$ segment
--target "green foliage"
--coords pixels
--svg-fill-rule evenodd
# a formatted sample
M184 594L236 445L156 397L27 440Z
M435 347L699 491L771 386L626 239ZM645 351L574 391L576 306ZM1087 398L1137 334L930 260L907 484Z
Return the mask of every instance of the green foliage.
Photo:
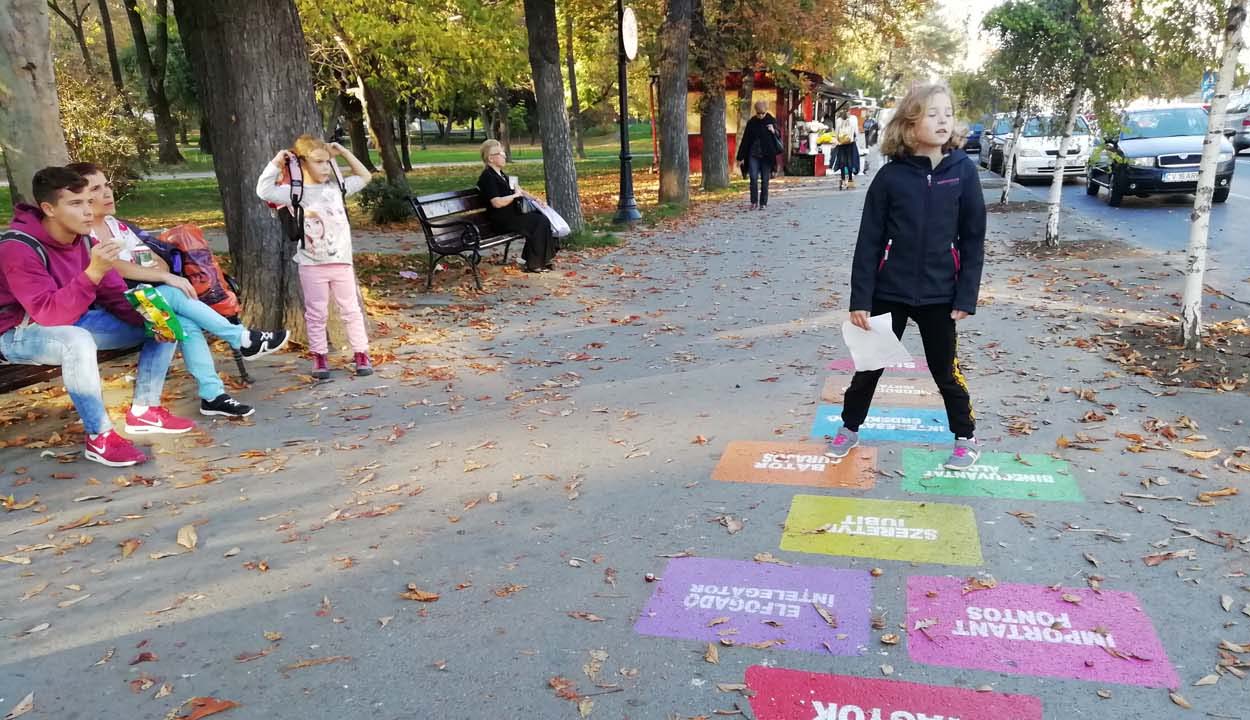
M92 162L101 167L112 181L115 193L124 196L147 165L150 126L146 122L127 113L122 99L110 83L101 78L91 77L59 59L56 63L56 76L60 119L64 129L67 147L71 160Z
M999 100L998 90L987 73L961 71L952 74L948 82L959 104L957 111L959 117L971 123L975 123L995 110Z
M412 216L412 209L407 199L408 193L405 189L392 184L382 177L375 177L356 196L361 207L368 212L372 223L376 225L385 225L403 221Z

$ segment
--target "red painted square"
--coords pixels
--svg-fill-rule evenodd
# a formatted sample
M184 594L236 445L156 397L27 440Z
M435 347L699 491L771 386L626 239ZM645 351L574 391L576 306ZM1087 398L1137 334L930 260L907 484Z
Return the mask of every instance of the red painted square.
M905 682L823 674L759 666L747 668L746 683L757 694L749 699L756 720L1042 720L1042 705L1040 699L1030 696L986 692Z

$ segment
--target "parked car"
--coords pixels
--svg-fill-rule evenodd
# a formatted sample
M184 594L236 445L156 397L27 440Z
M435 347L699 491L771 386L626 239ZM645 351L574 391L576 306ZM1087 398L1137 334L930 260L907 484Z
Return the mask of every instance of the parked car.
M981 146L979 156L979 163L992 171L997 171L1002 162L1002 155L995 156L995 149L1001 149L1001 144L1011 135L1013 116L1008 113L999 113L994 116L992 121L983 132L981 139Z
M969 153L975 153L979 154L980 150L981 137L985 126L983 123L975 123L970 126L968 135L965 141L964 150Z
M1250 90L1245 90L1232 95L1225 116L1225 122L1224 126L1226 133L1230 130L1234 132L1231 141L1235 152L1240 152L1250 146Z
M1175 105L1128 111L1121 116L1121 131L1118 136L1106 138L1089 162L1086 175L1087 195L1096 196L1102 187L1108 188L1108 205L1119 206L1126 195L1146 196L1167 193L1192 193L1196 191L1200 161L1208 122L1208 112L1200 105ZM1229 196L1235 165L1233 145L1225 138L1220 147L1213 201L1217 203L1225 202Z
M1000 150L999 171L1013 179L1053 177L1064 128L1065 117L1047 114L1030 116L1024 124L1013 162L1012 172L1008 173L1002 167L1003 160L1011 151L1011 136L1005 137ZM1076 116L1064 166L1064 176L1083 176L1086 171L1086 165L1092 145L1091 129L1084 117Z

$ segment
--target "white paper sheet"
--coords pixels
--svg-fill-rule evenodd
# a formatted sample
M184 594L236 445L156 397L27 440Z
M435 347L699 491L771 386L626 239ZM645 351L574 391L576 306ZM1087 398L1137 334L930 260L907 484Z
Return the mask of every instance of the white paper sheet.
M870 318L871 331L865 331L846 320L842 326L843 336L857 371L879 370L889 365L913 361L912 356L893 333L891 314L887 313Z

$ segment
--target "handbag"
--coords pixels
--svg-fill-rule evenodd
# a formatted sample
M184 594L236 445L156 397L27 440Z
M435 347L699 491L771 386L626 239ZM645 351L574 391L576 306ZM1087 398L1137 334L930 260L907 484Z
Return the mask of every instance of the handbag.
M784 147L781 139L777 133L773 130L769 130L768 135L771 141L773 150L772 155L777 155L784 152Z
M522 196L514 201L518 212L522 214L525 214L536 211L536 207L532 201L527 197Z

